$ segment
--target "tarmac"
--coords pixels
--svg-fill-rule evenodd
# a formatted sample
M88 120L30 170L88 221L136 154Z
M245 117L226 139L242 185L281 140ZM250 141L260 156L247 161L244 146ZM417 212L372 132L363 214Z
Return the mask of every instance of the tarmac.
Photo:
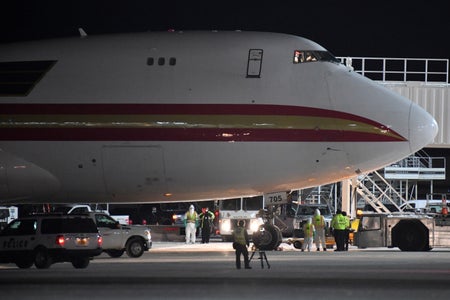
M252 270L241 269L237 270L235 266L235 255L231 243L213 241L208 244L186 244L182 242L154 242L153 247L140 258L130 258L125 255L120 258L111 258L105 254L95 258L86 269L74 269L70 263L53 264L48 270L28 269L19 269L14 265L0 265L0 283L1 299L181 299L285 299L290 298L313 299L381 299L386 298L411 299L446 299L450 293L450 249L437 249L427 252L402 252L397 249L376 248L362 249L351 247L348 252L320 251L302 252L290 245L280 244L280 251L265 251L267 261L260 261L258 251L251 262Z

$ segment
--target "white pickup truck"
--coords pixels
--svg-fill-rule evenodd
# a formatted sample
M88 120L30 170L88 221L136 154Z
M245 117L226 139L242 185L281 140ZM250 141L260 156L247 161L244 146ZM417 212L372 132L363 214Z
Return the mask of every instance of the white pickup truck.
M104 212L87 212L86 214L90 216L94 220L103 239L103 246L102 244L103 251L112 257L120 257L126 251L127 255L134 258L142 256L143 252L152 248L152 242L150 230L147 226L137 225L123 225Z

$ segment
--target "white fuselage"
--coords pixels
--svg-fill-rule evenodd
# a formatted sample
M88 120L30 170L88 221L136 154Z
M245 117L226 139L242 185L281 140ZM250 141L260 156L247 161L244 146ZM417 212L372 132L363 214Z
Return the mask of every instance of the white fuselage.
M0 88L0 203L63 202L149 202L215 199L290 190L333 182L378 168L401 159L429 144L437 133L437 125L431 116L410 101L349 70L345 66L325 59L308 62L296 61L295 52L327 53L324 48L304 38L281 34L246 32L178 32L172 33L148 33L34 42L0 47L0 74L14 74L7 62L50 61L26 93L8 93L9 85Z

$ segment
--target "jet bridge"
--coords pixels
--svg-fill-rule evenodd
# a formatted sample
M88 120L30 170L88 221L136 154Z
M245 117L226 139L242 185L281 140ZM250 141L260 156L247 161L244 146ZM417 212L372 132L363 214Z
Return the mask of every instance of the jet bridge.
M436 119L439 127L438 134L430 147L450 148L450 110L449 59L403 58L354 57L339 57L340 61L350 69L377 82L411 100L425 109ZM389 212L391 208L397 209L404 202L410 199L417 199L417 181L430 181L430 193L433 193L433 180L445 180L445 157L433 158L416 154L390 166L381 171L359 176L342 182L342 208L355 216L356 199L357 195L374 208L375 212Z

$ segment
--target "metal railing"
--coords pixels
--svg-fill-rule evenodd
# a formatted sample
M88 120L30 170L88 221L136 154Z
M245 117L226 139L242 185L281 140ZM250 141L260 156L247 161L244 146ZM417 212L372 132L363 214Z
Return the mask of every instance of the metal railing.
M449 84L449 59L435 59L413 58L389 58L367 57L338 57L342 63L356 72L373 80L385 82L399 82L416 81L423 82L427 84Z

